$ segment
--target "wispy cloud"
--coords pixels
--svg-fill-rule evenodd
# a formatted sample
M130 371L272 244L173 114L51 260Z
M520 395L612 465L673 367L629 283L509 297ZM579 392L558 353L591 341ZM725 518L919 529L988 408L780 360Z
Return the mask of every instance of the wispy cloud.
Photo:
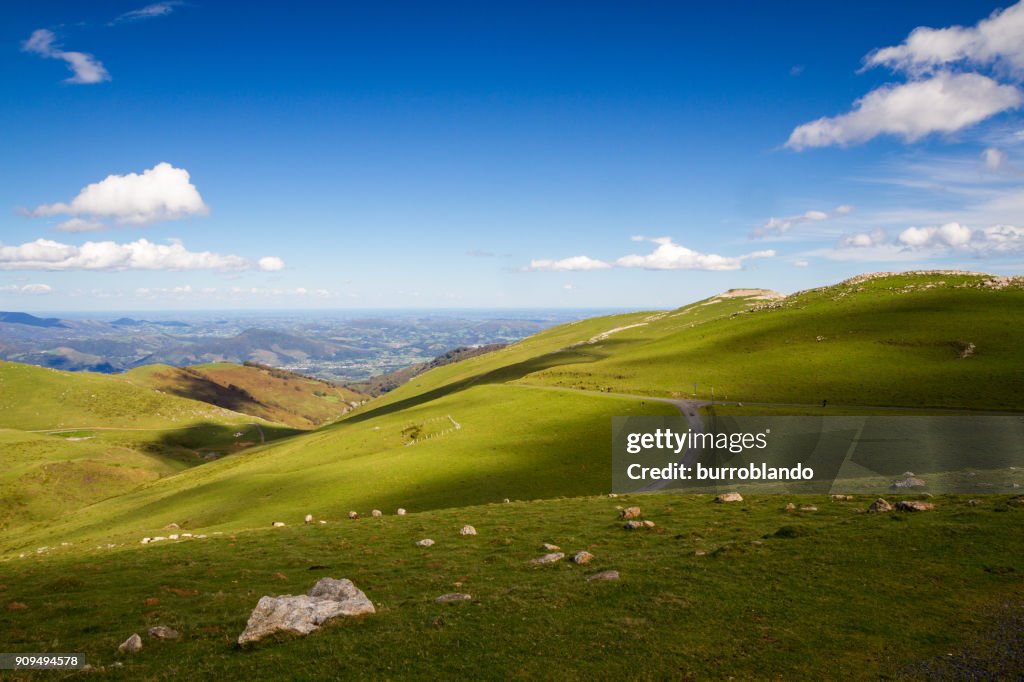
M792 227L801 223L823 221L833 218L846 215L853 211L853 207L847 204L838 206L830 212L815 210L809 210L801 214L778 218L774 216L754 230L751 236L756 239L773 234L784 234Z
M92 55L87 53L63 50L56 43L56 35L48 29L37 29L22 45L22 51L39 55L48 58L64 60L74 75L64 82L75 84L93 84L109 81L111 77L101 62Z
M36 284L16 285L10 285L0 286L0 293L8 294L31 295L45 295L53 293L53 288L48 284L34 283Z
M141 8L123 13L116 18L111 23L133 22L148 19L164 16L171 14L175 8L183 4L180 0L170 0L169 1L159 2L147 5Z
M648 238L641 235L634 235L630 240L636 242L648 242L658 245L651 253L644 255L633 254L621 257L612 263L583 256L570 257L559 260L534 260L522 271L542 271L565 272L572 271L605 270L615 267L622 268L638 268L652 270L736 270L742 267L743 261L760 258L775 257L775 250L765 250L734 257L729 257L698 252L676 243L669 237Z
M610 269L612 265L604 261L593 259L584 255L557 260L539 259L531 260L530 264L522 269L524 271L550 271L557 272L580 271Z
M191 183L188 171L163 162L139 174L111 175L101 181L86 186L69 202L40 205L28 214L33 217L60 215L87 216L88 220L70 220L56 227L59 231L73 232L94 231L104 228L99 219L112 219L118 224L143 226L154 222L208 214L208 209L195 186Z

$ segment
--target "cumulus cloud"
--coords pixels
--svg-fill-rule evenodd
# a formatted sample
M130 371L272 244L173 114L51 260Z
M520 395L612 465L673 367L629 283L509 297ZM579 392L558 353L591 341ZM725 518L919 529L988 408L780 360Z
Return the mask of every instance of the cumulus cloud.
M1019 2L1009 8L998 10L972 27L955 26L937 29L926 27L916 27L902 44L872 51L865 59L865 68L883 66L913 75L927 74L937 69L955 65L979 67L994 66L1017 76L1024 74L1024 2Z
M583 271L605 269L612 268L611 264L603 261L594 259L582 255L556 260L540 259L531 260L530 264L522 270L527 271L552 271L556 272L575 271Z
M884 243L886 239L886 233L881 230L876 230L872 232L863 232L846 235L840 239L837 245L838 248L868 248L877 246Z
M84 219L75 217L56 225L53 229L58 232L73 233L77 233L103 231L107 229L107 225L99 221L90 219Z
M260 270L268 272L275 272L284 269L285 265L284 261L280 257L268 256L259 259L257 265Z
M62 50L56 43L56 36L52 31L45 29L37 29L22 45L22 51L39 55L48 58L63 60L74 74L64 82L75 84L94 84L110 80L110 75L100 61L90 54L79 52Z
M997 171L1003 168L1006 163L1006 154L997 148L990 147L983 150L981 157L986 168L993 171Z
M1024 94L1017 86L1024 74L1024 1L994 13L973 27L915 28L901 45L874 50L865 57L863 69L883 66L907 78L907 83L880 86L855 102L851 112L832 117L824 117L799 126L792 131L786 146L792 149L861 143L883 134L896 135L910 144L932 133L951 133L970 127L997 114L1020 107L1024 101Z
M0 245L0 270L83 270L106 271L137 270L241 270L250 267L248 260L240 256L216 254L208 251L196 252L187 250L180 241L173 240L166 244L156 244L143 239L128 243L118 243L110 241L96 242L89 241L79 246L61 243L51 240L39 239L19 245Z
M15 285L10 285L0 286L0 293L4 293L30 295L45 295L53 292L53 288L47 284L35 283L37 284Z
M171 14L175 8L183 3L177 0L167 1L154 3L135 10L128 11L118 16L112 23L130 22L159 17Z
M646 240L658 245L652 253L645 255L629 255L618 259L615 264L620 267L659 270L689 269L719 271L724 270L735 270L742 267L742 260L771 257L776 253L772 250L759 251L736 257L727 257L716 254L704 254L675 243L668 236Z
M798 151L809 147L842 146L864 142L882 134L896 135L909 143L935 132L952 133L980 122L996 114L1019 107L1024 101L1024 94L1015 85L1001 84L986 76L974 73L953 73L943 72L925 80L881 86L857 101L852 111L835 117L824 117L794 128L785 146Z
M786 232L794 225L807 222L827 220L836 217L846 215L852 211L853 207L847 204L838 206L830 213L817 210L810 210L798 215L793 215L781 218L773 217L753 231L752 237L758 238L774 234L782 234Z
M68 204L63 202L39 206L28 214L34 217L60 215L87 216L91 223L99 219L111 219L119 224L140 226L163 220L170 220L208 213L208 209L195 186L191 183L188 171L162 162L140 174L110 175L103 180L85 187Z

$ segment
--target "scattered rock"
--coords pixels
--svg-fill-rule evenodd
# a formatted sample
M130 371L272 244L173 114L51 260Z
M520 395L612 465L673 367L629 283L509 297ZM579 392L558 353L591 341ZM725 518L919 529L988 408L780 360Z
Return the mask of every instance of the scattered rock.
M304 518L304 523L308 525L309 524L313 523L314 518L312 514L307 514Z
M616 570L605 570L588 577L587 581L616 581L620 579L620 573Z
M454 603L472 600L472 596L465 593L447 593L437 597L434 602L441 603Z
M348 514L348 518L352 520L358 520L359 518L359 514L355 511L350 511Z
M696 550L694 553L695 556L704 556L708 553L707 552L703 550Z
M867 511L870 513L891 512L893 508L889 502L882 498L879 498L870 505Z
M272 527L284 527L286 524L280 521L276 521L272 523Z
M614 493L609 493L608 496L610 498L617 498L618 495Z
M435 544L432 539L426 538L427 539L422 539L416 542L415 544L420 547L429 547Z
M637 518L641 516L641 508L634 506L633 507L629 507L622 510L619 513L620 518L625 520Z
M654 522L649 521L632 520L627 522L623 527L628 530L633 530L649 528L654 526Z
M180 636L179 632L169 627L161 625L152 627L148 631L148 635L152 638L164 640L177 640Z
M970 506L979 506L981 503L981 501L977 499L971 499L966 502Z
M27 604L20 602L11 602L6 605L7 610L23 610L28 608Z
M826 337L819 335L815 338L816 342L822 342L826 340Z
M465 536L476 535L477 533L476 529L470 525L464 525L459 532L460 535Z
M594 557L594 555L584 550L576 553L571 557L571 561L576 564L580 565L584 565L590 562Z
M140 541L142 545L143 544L147 544L150 543L152 539L149 537L145 537Z
M651 528L655 527L655 523L649 520L645 520L642 522L645 528Z
M141 637L136 633L132 635L120 645L117 650L119 654L128 653L136 653L141 650L143 646Z
M962 342L958 344L961 349L959 353L959 359L965 359L971 357L975 355L976 349L976 345L972 342L968 342L964 345Z
M890 488L893 489L903 489L925 487L926 485L924 480L912 475L893 482Z
M156 542L166 540L167 538L163 536L156 536L152 538L151 542Z
M912 512L934 510L934 505L933 503L918 501L901 501L897 503L896 508L901 511L905 511Z
M832 501L836 502L853 501L854 497L851 495L847 495L835 494L831 496Z
M398 508L397 513L397 515L402 516L406 515L406 510L403 508Z
M554 563L562 560L566 556L561 552L557 552L553 553L550 553L538 558L531 560L531 563L543 565Z
M163 528L173 530L180 529L180 526L176 523L169 523Z
M503 504L509 504L510 502L509 498L504 498L503 500Z
M818 508L814 505L805 505L798 508L803 512L817 512Z
M560 547L557 545L549 543L543 543L542 546L543 549L549 552L552 552L560 550Z
M168 536L169 541L170 540L177 540L179 539L179 535L177 534L172 534Z
M742 502L743 500L742 496L737 492L730 492L728 493L724 493L719 495L715 497L715 502L721 503L732 502Z
M324 525L328 524L327 523L327 521L325 520L319 520L319 524Z
M150 597L145 599L145 606L156 606L161 603L159 598L154 597Z
M373 509L371 512L371 516L374 517L380 517L383 515L382 511L377 509Z
M281 572L275 572L274 577L279 580L282 580L287 581L288 577L284 574Z
M796 510L796 505L791 502L786 504L784 511L788 512L792 512Z
M373 604L352 582L346 579L337 580L327 577L320 580L312 587L307 595L262 596L250 616L245 629L238 638L239 645L257 641L269 635L279 632L289 632L300 635L307 635L328 620L342 616L356 616L376 613Z

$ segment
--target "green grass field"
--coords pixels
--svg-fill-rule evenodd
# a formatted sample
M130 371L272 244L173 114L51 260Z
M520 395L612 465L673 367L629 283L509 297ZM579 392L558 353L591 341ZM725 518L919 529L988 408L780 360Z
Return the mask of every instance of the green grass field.
M602 679L890 679L926 660L956 661L983 642L1008 603L1019 610L1024 598L1024 507L1008 497L988 497L977 508L956 497L935 498L936 512L913 514L862 514L870 499L836 503L823 498L754 497L738 504L716 504L707 496L641 496L613 499L598 497L475 506L355 521L330 517L328 525L268 528L187 541L97 549L83 544L0 564L0 650L84 652L92 665L131 679L481 679L546 679L555 674ZM306 638L279 637L242 650L233 643L262 594L302 593L322 576L350 578L376 603L376 615L331 623ZM532 566L547 541L569 552L586 548L596 556L590 565ZM624 531L615 507L637 503L656 527L648 531ZM117 656L116 647L134 631L143 635L145 649L133 656ZM145 630L160 623L182 632L177 642L149 640ZM453 590L472 594L472 603L438 605L433 598ZM790 500L818 505L816 513L786 513L781 509ZM586 577L610 568L621 572L619 582L587 582ZM476 526L478 536L460 537L457 531L465 522ZM10 679L50 679L54 673L12 675ZM437 541L430 549L413 545L424 536ZM996 654L985 666L1005 665Z

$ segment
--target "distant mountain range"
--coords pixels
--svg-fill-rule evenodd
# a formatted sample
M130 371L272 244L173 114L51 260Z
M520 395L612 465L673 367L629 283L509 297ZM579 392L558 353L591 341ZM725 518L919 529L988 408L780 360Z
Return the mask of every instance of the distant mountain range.
M40 318L27 313L19 312L4 312L0 311L0 322L10 324L16 324L36 327L57 328L68 328L61 320L54 318Z

